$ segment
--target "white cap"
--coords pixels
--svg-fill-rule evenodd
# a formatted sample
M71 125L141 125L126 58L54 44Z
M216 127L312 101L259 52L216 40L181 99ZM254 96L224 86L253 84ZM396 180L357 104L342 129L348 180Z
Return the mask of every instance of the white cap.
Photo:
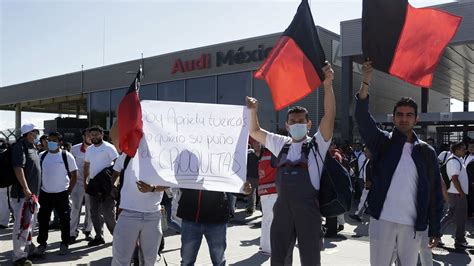
M21 131L21 135L23 135L30 132L34 130L38 130L39 132L39 128L35 125L32 123L27 123L23 125L22 124Z

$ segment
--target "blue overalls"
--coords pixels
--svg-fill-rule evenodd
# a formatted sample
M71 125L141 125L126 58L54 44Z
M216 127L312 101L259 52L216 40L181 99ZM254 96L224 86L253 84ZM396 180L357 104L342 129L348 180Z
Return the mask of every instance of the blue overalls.
M304 142L302 148L300 159L292 162L287 159L290 144L285 144L276 161L276 165L278 168L276 182L278 197L273 209L274 216L271 228L271 265L291 265L292 261L292 252L297 238L300 255L301 265L320 265L321 233L321 216L319 208L318 196L318 192L311 183L308 168L308 155L312 145L308 142Z

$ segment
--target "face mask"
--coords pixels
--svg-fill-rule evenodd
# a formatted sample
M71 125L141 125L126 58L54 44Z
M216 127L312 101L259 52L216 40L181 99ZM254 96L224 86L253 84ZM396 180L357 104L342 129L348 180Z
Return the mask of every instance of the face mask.
M48 141L48 148L50 151L54 151L58 149L58 143L54 142Z
M294 124L289 126L289 132L293 139L298 140L299 140L303 139L306 135L308 130L307 128L307 124Z

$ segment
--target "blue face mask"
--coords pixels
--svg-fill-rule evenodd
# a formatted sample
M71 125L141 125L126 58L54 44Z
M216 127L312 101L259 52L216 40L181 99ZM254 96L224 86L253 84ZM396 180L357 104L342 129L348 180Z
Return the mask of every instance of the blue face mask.
M48 150L53 151L57 150L58 148L58 143L56 142L48 141Z
M293 139L297 140L301 140L302 139L306 136L308 131L307 126L307 124L294 124L289 126L289 132Z

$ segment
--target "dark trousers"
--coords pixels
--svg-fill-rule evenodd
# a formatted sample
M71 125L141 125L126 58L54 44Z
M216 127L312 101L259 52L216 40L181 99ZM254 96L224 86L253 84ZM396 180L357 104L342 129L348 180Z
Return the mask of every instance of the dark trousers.
M459 194L449 193L449 203L450 205L446 214L441 220L441 230L440 228L441 233L444 233L449 225L453 223L456 225L455 240L456 243L461 243L466 241L465 236L465 228L467 217L467 201L466 197L461 198Z
M279 196L273 208L274 216L271 227L271 266L292 265L292 253L296 240L298 240L298 246L300 255L301 265L320 265L321 235L321 216L316 198L310 198L294 200L281 199Z
M69 194L65 191L57 193L48 193L41 190L39 197L39 201L40 207L38 215L39 229L39 233L37 238L37 242L41 245L47 246L50 217L53 210L57 211L59 217L61 233L61 237L62 243L68 245L70 236L70 209Z
M467 195L468 207L468 217L473 217L474 209L474 193L471 192L474 192L474 185L470 182L471 184L469 188L469 194Z

